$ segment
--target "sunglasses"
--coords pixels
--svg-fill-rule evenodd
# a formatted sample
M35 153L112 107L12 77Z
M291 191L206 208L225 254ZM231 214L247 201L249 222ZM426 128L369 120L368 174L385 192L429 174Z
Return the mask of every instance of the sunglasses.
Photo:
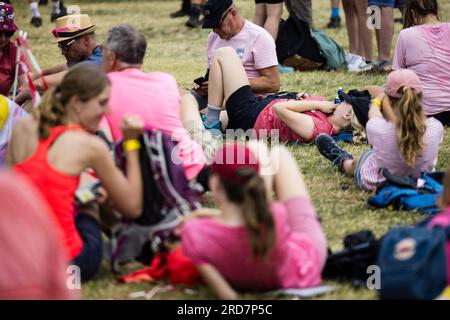
M70 47L78 38L74 39L72 39L72 40L66 43L58 43L58 48L62 50L66 50L70 48Z

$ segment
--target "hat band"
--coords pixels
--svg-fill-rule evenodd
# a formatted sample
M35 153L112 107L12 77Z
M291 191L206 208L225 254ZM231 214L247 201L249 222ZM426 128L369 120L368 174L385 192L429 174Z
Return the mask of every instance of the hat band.
M81 29L77 28L79 30L73 31L65 31L67 30L71 30L67 27L59 28L52 30L53 35L57 38L67 38L76 36L79 34L80 34L93 27L94 26L89 26L89 27Z

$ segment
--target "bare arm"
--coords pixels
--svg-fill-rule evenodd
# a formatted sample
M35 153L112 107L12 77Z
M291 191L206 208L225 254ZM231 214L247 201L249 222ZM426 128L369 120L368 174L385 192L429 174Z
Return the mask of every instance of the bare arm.
M108 149L104 142L98 139L92 139L93 143L90 149L92 158L92 162L89 166L93 168L117 209L124 214L127 219L136 219L142 212L142 195L143 191L140 165L139 160L139 150L126 150L127 166L126 171L127 175L126 178L115 165L110 157ZM142 133L143 125L141 118L126 116L122 122L122 129L125 140L135 139Z
M59 64L61 65L56 65L52 67L42 70L42 74L45 76L55 74L64 71L68 70L68 68L66 64ZM33 80L35 80L39 78L39 76L40 75L36 74L33 76Z
M61 82L68 71L66 70L59 72L54 74L48 75L44 77L47 84L50 88L55 86L59 84ZM39 78L34 81L35 87L39 90L44 90L44 83L42 79L43 78Z
M142 185L139 160L139 151L126 151L127 163L127 176L125 177L120 170L116 167L111 158L107 146L100 140L98 140L90 146L92 158L89 166L93 168L100 180L102 185L106 190L115 208L123 214L125 218L132 219L138 218L142 210Z
M219 299L226 300L233 300L238 298L238 295L216 268L209 264L205 264L198 267L198 269L203 279L208 286L214 293Z
M274 178L275 190L278 199L283 202L294 197L304 197L309 199L310 197L305 184L303 177L296 161L293 156L285 146L277 146L272 149L271 154L272 162L275 169L275 174Z
M260 72L260 76L256 78L250 79L249 80L250 85L254 93L274 93L279 91L280 87L280 82L278 70L278 66L274 66L266 68L257 70Z

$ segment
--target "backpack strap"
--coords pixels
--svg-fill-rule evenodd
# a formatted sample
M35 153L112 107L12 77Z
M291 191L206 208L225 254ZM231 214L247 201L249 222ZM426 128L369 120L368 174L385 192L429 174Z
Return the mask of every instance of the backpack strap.
M383 167L382 171L383 175L389 183L400 187L405 187L415 189L417 188L417 180L410 177L401 177L391 174L389 170Z

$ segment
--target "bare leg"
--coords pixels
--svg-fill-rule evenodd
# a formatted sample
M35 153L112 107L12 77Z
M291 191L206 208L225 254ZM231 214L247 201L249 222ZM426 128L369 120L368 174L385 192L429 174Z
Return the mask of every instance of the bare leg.
M267 4L266 7L267 17L265 21L264 28L271 34L275 41L276 41L278 33L279 25L283 10L283 3L279 3L281 4Z
M372 34L371 30L367 26L367 6L368 8L367 0L356 0L356 9L358 21L358 36L361 41L361 54L359 54L367 59L365 60L372 61Z
M355 171L360 159L360 157L355 157L357 158L344 160L343 165L344 170L346 175L353 177L355 173Z
M266 20L266 7L264 3L258 3L260 4L255 4L255 14L253 22L258 25L262 27L264 27L264 23Z
M180 116L184 127L189 134L192 140L199 144L202 148L207 162L209 164L216 151L222 142L217 139L214 139L210 132L204 128L200 115L197 101L192 94L188 91L181 91L181 99Z
M389 7L381 7L381 29L377 29L376 32L378 47L378 56L380 61L390 61L390 51L393 37L394 33L394 9Z
M358 36L358 21L355 8L355 0L343 0L343 7L346 19L346 24L349 42L349 52L353 54L360 55L360 42Z
M227 101L231 94L232 94L237 90L242 87L249 84L247 76L241 62L233 48L229 47L224 47L217 50L211 65L208 84L208 104L212 106L222 106L223 101Z

